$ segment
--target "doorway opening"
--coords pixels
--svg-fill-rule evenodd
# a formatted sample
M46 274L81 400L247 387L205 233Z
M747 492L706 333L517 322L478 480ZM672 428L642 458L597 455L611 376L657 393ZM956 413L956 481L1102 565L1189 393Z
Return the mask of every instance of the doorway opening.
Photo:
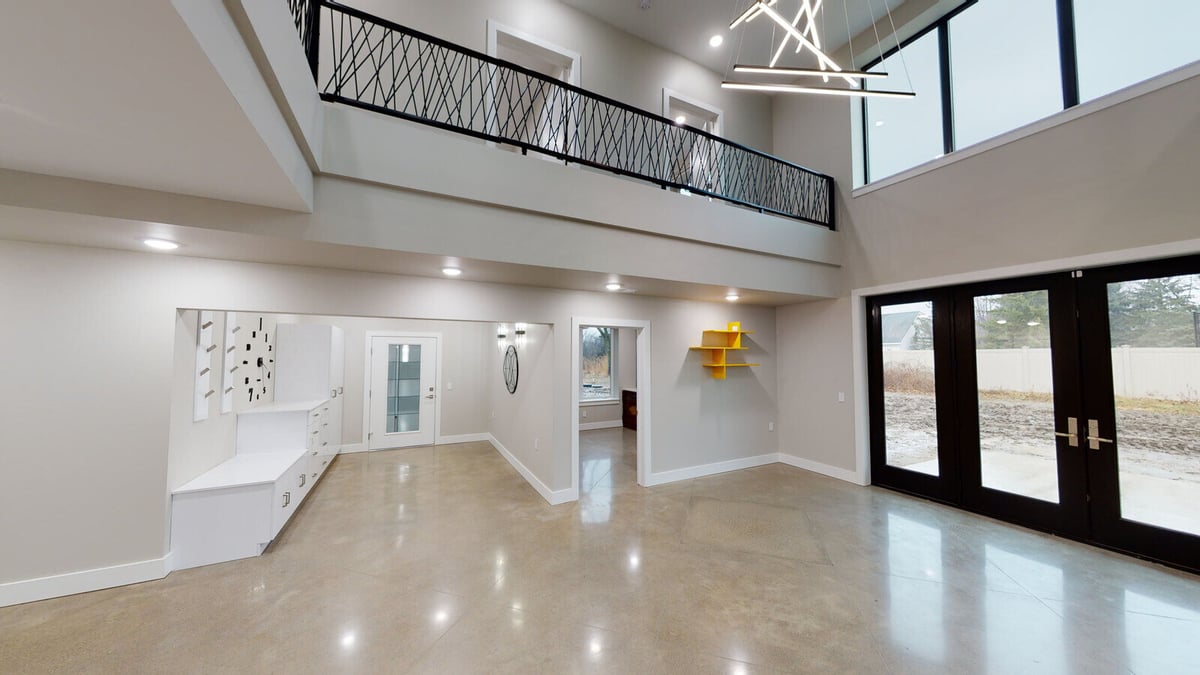
M573 425L572 434L573 480L572 489L578 497L609 497L617 488L645 485L649 470L650 383L649 372L650 327L647 321L577 318L573 318Z

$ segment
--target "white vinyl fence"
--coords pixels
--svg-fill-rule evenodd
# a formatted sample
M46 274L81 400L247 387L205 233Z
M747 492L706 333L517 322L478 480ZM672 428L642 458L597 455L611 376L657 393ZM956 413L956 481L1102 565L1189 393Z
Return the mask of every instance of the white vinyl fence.
M1121 347L1112 349L1114 391L1120 397L1192 401L1200 400L1200 348L1139 348ZM1042 393L1052 393L1050 350L1042 348L980 350L976 352L980 389ZM933 352L929 350L889 350L884 352L884 365L904 363L933 370Z

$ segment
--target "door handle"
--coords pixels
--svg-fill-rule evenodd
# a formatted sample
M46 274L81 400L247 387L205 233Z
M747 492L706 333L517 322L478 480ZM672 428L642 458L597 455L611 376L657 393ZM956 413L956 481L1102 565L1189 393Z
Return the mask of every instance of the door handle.
M1099 424L1097 419L1088 419L1088 434L1087 439L1089 443L1089 449L1096 450L1100 450L1100 443L1106 443L1111 444L1115 443L1114 439L1109 439L1100 437L1099 432Z
M1069 439L1069 447L1079 447L1078 424L1077 418L1072 417L1068 417L1068 431L1064 433L1064 432L1055 431L1054 434L1057 437L1065 437Z
M427 399L434 399L435 397L435 395L433 394L429 394L424 397Z

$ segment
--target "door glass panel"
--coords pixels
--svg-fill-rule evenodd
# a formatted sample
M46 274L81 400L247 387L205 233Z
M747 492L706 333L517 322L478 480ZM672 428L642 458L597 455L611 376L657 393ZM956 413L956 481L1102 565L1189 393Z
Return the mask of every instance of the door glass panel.
M886 433L886 461L888 465L935 476L939 475L935 375L932 329L933 321L933 302L919 302L893 305L881 307L881 325L883 368L884 426Z
M982 486L1055 503L1059 501L1049 317L1048 291L1038 291L981 296L974 299L977 384L978 388L981 474Z
M1200 532L1200 435L1200 274L1107 284L1112 359L1121 514L1123 518L1193 534ZM1099 437L1111 438L1102 424L1099 429Z
M420 395L421 345L391 344L389 347L387 409L387 433L419 431L420 427L420 417L419 413Z

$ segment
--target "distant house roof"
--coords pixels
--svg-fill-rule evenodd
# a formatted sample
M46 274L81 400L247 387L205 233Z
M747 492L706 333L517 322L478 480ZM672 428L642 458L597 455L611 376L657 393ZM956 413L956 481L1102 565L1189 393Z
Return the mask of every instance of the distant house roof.
M898 344L903 342L907 334L913 328L914 322L921 312L915 311L884 314L881 318L882 328L882 340L884 344Z

